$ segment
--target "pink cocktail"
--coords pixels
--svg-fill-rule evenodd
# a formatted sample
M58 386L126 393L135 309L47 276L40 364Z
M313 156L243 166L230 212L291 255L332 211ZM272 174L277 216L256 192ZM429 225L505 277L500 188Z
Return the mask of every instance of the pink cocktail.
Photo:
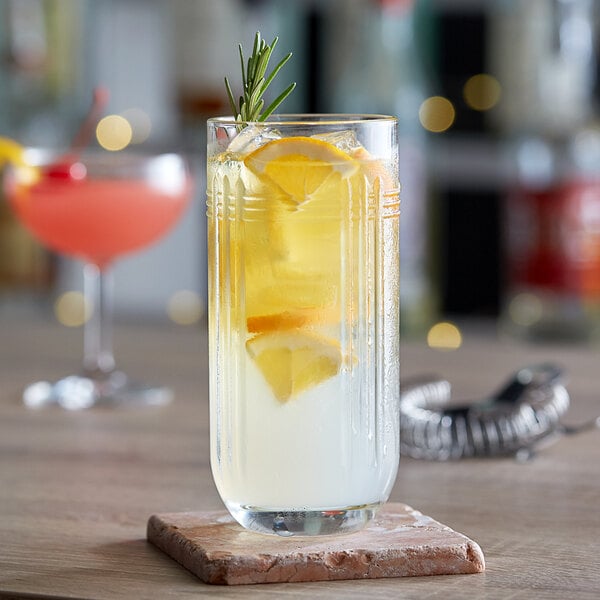
M17 190L11 202L20 219L42 243L59 252L92 261L98 265L106 265L118 256L141 248L155 241L178 220L187 202L187 191L183 188L172 193L154 188L144 182L109 180L89 180L74 184L46 179L36 185Z
M36 154L31 155L34 169L14 170L7 176L6 191L15 213L23 223L40 241L53 250L85 261L85 293L93 312L85 327L83 373L66 377L55 383L38 382L25 389L24 399L27 404L36 405L56 402L69 409L85 408L95 404L161 404L170 401L171 392L165 388L134 383L115 367L110 332L111 319L110 268L115 259L124 254L139 250L153 243L169 231L182 215L190 198L192 185L185 160L177 154L139 155L98 151L86 153L74 159L65 158L36 164Z

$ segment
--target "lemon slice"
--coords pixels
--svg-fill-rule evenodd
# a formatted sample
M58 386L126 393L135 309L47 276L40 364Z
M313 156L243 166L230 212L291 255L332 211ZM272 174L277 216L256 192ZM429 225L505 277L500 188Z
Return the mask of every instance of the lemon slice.
M352 153L352 157L360 161L370 183L372 184L379 179L379 186L383 193L398 193L399 185L392 176L381 161L377 159L362 146L355 149Z
M348 178L359 170L359 165L357 161L338 148L324 141L308 137L298 136L274 140L252 152L244 159L245 166L257 176L266 178L276 185L297 203L303 202L311 197L334 172Z
M340 369L342 358L340 346L337 341L313 333L297 331L273 332L259 334L247 341L246 346L248 353L258 367L277 399L282 403L336 375Z
M28 164L25 158L25 148L13 140L5 137L0 137L0 170L7 162L16 168L18 180L27 184L34 183L39 177L38 169Z
M294 310L284 311L277 313L256 315L247 317L247 331L250 333L259 333L297 329L310 326L335 323L339 318L336 311L332 308L321 308L305 309L297 308Z
M12 139L0 136L0 167L7 163L13 164L15 166L28 166L25 160L25 151L23 147Z

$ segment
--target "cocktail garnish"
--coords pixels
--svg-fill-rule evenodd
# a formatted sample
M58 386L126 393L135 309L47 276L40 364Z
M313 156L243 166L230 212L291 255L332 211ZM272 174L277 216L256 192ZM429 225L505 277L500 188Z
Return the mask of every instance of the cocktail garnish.
M342 364L342 356L339 342L314 333L297 330L292 332L272 332L258 334L246 342L247 351L254 360L278 400L283 403L295 396L323 382L337 374Z
M89 144L92 137L92 133L99 121L105 109L109 99L109 93L107 89L101 86L97 86L93 91L92 103L85 118L71 144L70 154L78 154Z
M48 166L44 171L44 176L56 179L63 179L71 181L78 181L85 178L85 167L79 163L79 157L81 152L90 142L92 133L100 118L108 101L109 93L104 87L96 87L93 92L92 103L67 153Z
M25 151L23 147L12 139L4 137L0 137L0 169L5 163L9 163L15 166L24 166L27 164L25 158Z
M92 131L106 105L108 98L108 92L103 88L98 87L94 91L92 104L68 152L43 169L43 176L46 177L77 181L85 178L85 167L79 164L79 155L83 148L89 143ZM11 164L18 172L18 180L22 183L30 185L37 182L40 176L40 170L27 162L25 148L14 140L0 136L0 169L7 163Z
M268 64L278 40L277 36L269 46L262 38L259 31L255 36L252 55L248 59L246 67L242 45L238 44L241 67L243 93L239 100L239 106L235 102L233 92L227 77L225 77L225 84L232 112L236 120L244 122L263 121L286 99L295 87L296 83L292 83L263 110L265 102L263 96L268 87L282 67L292 56L291 52L281 59L271 73L267 75Z
M38 169L27 162L24 147L12 139L4 137L0 137L0 171L6 163L10 164L18 175L18 180L28 184L36 182L39 178L39 173Z
M345 153L329 143L309 137L298 136L271 141L245 157L244 163L255 175L267 178L292 198L294 202L299 204L309 199L334 172L338 172L343 177L349 177L358 171L360 164Z

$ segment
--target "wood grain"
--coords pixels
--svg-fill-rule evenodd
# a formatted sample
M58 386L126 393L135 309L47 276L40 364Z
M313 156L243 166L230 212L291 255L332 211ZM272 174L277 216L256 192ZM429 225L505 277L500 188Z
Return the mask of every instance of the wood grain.
M403 459L391 500L408 504L479 543L486 557L486 572L467 576L447 576L226 587L205 585L145 540L147 519L154 513L222 510L210 473L209 462L206 329L116 324L115 337L117 360L128 373L172 386L177 397L171 406L146 410L94 410L72 413L52 408L36 411L25 410L18 397L24 385L35 379L61 376L79 365L82 331L61 328L36 317L18 318L0 311L0 597L53 598L180 598L184 597L255 598L426 598L596 599L600 588L600 510L600 432L592 431L561 439L524 465L510 459L482 459L440 463ZM402 376L437 373L452 381L458 398L478 398L497 388L509 373L525 364L553 360L567 368L572 405L566 419L573 424L600 414L600 355L599 348L528 346L498 337L487 324L465 328L463 346L453 353L430 350L422 340L402 341Z

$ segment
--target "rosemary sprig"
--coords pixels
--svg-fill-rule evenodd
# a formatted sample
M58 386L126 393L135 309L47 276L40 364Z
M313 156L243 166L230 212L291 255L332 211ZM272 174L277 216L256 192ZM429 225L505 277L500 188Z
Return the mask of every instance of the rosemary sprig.
M235 102L233 92L227 77L225 77L225 84L232 112L238 121L264 121L287 97L295 87L296 83L292 83L271 102L263 112L264 102L263 95L279 71L292 56L291 52L281 59L271 73L267 76L268 63L278 40L277 36L269 46L261 37L258 31L255 36L253 50L245 65L245 58L241 44L238 44L242 75L243 94L239 99L239 107Z

